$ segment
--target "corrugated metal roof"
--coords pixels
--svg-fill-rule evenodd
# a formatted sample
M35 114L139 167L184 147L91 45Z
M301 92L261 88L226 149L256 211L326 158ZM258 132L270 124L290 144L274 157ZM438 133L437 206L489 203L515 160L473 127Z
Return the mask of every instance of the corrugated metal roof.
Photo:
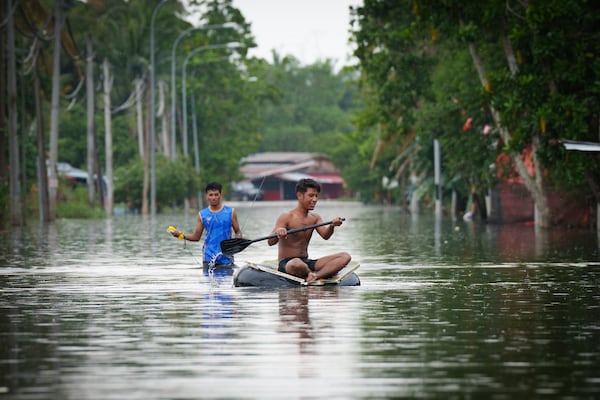
M328 158L321 154L305 152L264 152L262 153L256 153L243 158L241 161L242 164L255 163L269 163L282 164L280 163L294 164L308 160L319 158Z
M297 181L304 178L311 178L323 184L344 184L344 180L337 172L332 162L327 156L318 153L298 152L266 152L251 155L241 160L240 172L248 179L258 179L266 177L273 176L286 181Z
M284 173L276 174L275 176L285 181L297 182L301 179L315 179L311 176L303 173L295 172L288 172Z
M309 167L315 164L314 160L310 159L310 160L301 163L295 164L291 164L278 165L274 164L266 165L245 165L240 168L241 172L246 176L251 179L253 179L295 171Z
M342 177L337 175L325 174L309 174L298 172L288 172L286 173L276 174L277 177L283 180L288 181L293 181L297 182L301 179L313 179L321 184L338 184L343 185L344 182Z
M600 152L600 143L589 142L581 141L577 141L562 139L561 141L566 149L567 150L585 151L596 152Z
M343 185L344 184L344 180L340 175L332 174L323 174L311 173L311 176L318 182L322 184L339 184Z

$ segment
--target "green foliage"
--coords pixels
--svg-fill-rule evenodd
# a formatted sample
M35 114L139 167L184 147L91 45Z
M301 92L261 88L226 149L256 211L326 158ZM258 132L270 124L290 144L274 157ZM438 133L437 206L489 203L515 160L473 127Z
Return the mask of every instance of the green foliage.
M87 200L87 187L78 185L74 186L64 181L62 181L60 185L61 195L62 199L56 203L57 211L57 216L60 218L87 218L85 219L102 218L106 217L104 209L97 204L91 207Z
M80 103L68 111L61 120L59 142L59 152L60 160L68 163L77 168L87 170L87 114ZM118 166L126 164L139 153L134 127L135 123L131 113L124 113L113 117L112 122L113 150L113 163ZM105 170L105 144L104 117L103 113L97 113L95 117L96 142L97 154L101 168Z
M143 160L138 157L138 158L131 160L129 164L117 167L114 171L114 199L115 203L125 203L128 209L133 210L140 210L142 203L144 172Z
M439 49L436 53L437 66L432 75L432 88L435 98L431 101L424 101L422 107L415 112L415 128L418 133L419 142L424 150L418 158L430 160L423 166L430 176L433 169L433 149L431 145L436 137L440 141L442 152L442 182L447 190L456 190L461 196L468 196L470 186L474 184L480 190L484 191L494 186L496 182L494 163L500 150L497 145L499 138L497 132L492 129L493 121L480 95L479 86L468 52L464 48L450 46Z
M302 68L294 58L288 57L273 66L271 71L265 78L270 86L277 88L277 94L268 101L260 112L265 125L264 137L261 144L260 151L305 151L323 152L323 142L330 142L340 133L350 133L353 129L351 121L352 102L348 100L352 88L348 83L348 73L344 71L335 74L331 62L319 62Z
M239 160L243 157L254 152L258 149L259 136L255 133L259 130L260 122L257 117L259 104L253 97L254 83L242 77L233 65L224 64L214 68L213 63L195 67L197 74L193 79L195 87L192 92L196 98L196 109L191 112L196 113L199 148L200 173L203 181L216 180L223 182L228 182L239 179ZM188 129L189 143L193 143L193 129Z
M138 155L138 147L135 132L132 128L133 124L130 120L130 115L125 114L113 116L112 123L113 157L113 163L118 166L127 164L130 160ZM104 125L102 122L101 129L98 129L98 150L101 162L101 166L105 164L105 143L104 138L105 134L104 129Z
M158 209L175 204L182 204L184 199L195 195L200 188L200 181L189 158L180 157L172 161L163 156L156 156L156 198ZM140 210L142 205L144 173L143 160L138 157L125 166L120 167L115 170L115 203L124 203L131 210Z
M362 201L369 203L378 198L377 189L380 183L381 170L370 171L369 163L372 150L375 146L375 139L373 135L366 134L358 130L350 134L339 135L335 138L336 144L332 146L331 159L340 170L345 179L347 185Z
M59 154L61 161L67 162L76 168L87 169L87 163L86 159L87 153L87 140L86 136L87 128L85 105L79 104L72 109L71 111L65 112L60 122L60 132L58 144L59 150Z
M184 198L194 196L200 189L200 182L199 178L196 174L190 159L186 158L178 158L174 162L164 157L157 157L157 176L156 174L157 185L156 194L159 207L169 204L182 204Z
M308 151L328 154L342 172L349 187L365 201L377 201L390 194L393 201L403 201L405 192L430 188L433 164L433 139L438 138L442 145L444 189L465 193L472 183L483 189L494 185L497 173L490 168L500 151L515 154L539 141L538 159L545 165L549 184L569 191L599 184L598 163L592 155L567 153L559 144L561 138L598 141L600 98L600 30L600 8L596 1L558 0L519 2L466 2L459 0L365 0L353 15L353 39L359 66L335 72L329 60L302 67L294 57L274 53L273 63L247 57L247 48L239 48L240 60L228 60L229 50L202 51L189 60L186 86L189 110L187 118L189 154L182 154L181 123L177 128L177 161L171 161L157 152L157 195L158 207L182 203L185 197L192 196L210 179L225 182L239 180L239 159L256 151ZM150 17L159 0L106 0L102 2L72 2L65 11L75 50L83 50L86 36L91 35L94 43L97 154L103 169L105 154L101 64L106 57L111 67L113 108L124 104L132 96L134 79L142 79L146 86L142 95L143 129L148 130L148 85ZM86 170L87 160L85 90L75 90L82 78L84 54L62 60L59 159ZM112 115L116 200L137 209L141 207L144 167L138 155L136 111L131 105ZM235 21L242 29L195 30L183 38L174 59L179 74L184 58L197 47L234 41L255 47L249 24L230 0L191 1L202 4L204 13L192 24L196 26ZM155 21L156 81L170 82L171 50L178 35L193 25L183 18L184 1L165 2ZM50 87L51 44L43 43L38 65L46 114ZM49 119L35 116L31 84L25 86L20 118L29 130L31 121ZM36 145L33 134L26 136L24 164L28 181L35 177ZM33 36L17 34L18 52L28 54ZM399 179L399 189L383 194L382 177ZM472 58L476 50L487 80L484 91ZM196 117L199 175L193 157L194 131L192 115ZM514 70L507 67L507 38L515 55ZM182 82L177 76L175 94L181 107ZM500 124L496 125L491 113L492 107L499 112ZM7 199L6 188L0 188L0 198ZM415 176L420 180L416 187L410 183ZM180 107L176 116L178 121L183 120ZM163 121L157 117L157 132ZM191 111L192 96L197 108ZM500 138L501 129L510 135Z
M424 0L366 0L355 12L353 38L357 45L355 55L360 59L361 87L366 110L358 114L357 125L359 129L373 132L387 146L397 145L397 156L391 158L390 167L399 173L431 176L431 142L438 137L442 145L444 183L463 192L469 183L482 188L493 186L497 175L491 167L502 150L513 155L539 142L537 157L548 172L544 175L545 185L580 190L586 179L599 200L598 186L597 165L593 157L566 154L559 142L561 138L598 141L599 71L600 34L596 27L600 19L598 4L592 2L551 0L520 3L444 1ZM403 172L407 149L414 145L414 163ZM492 117L492 107L498 112L500 125ZM373 154L381 157L380 150L376 147ZM470 118L470 126L464 125Z
M139 208L141 204L144 168L138 154L138 141L137 110L128 99L133 99L134 79L140 79L146 84L141 94L143 130L148 130L148 85L150 18L159 0L145 1L108 0L103 2L76 2L65 12L76 49L84 49L86 36L92 37L94 57L96 154L102 170L105 170L105 153L103 101L103 60L108 60L110 66L112 108L121 110L112 114L113 166L115 172L116 200L128 203L133 208ZM225 182L239 179L239 159L257 150L261 139L258 112L262 99L271 95L264 85L251 83L249 74L260 70L260 62L245 58L246 49L240 48L238 61L227 58L233 51L226 49L204 52L190 60L187 87L189 96L196 96L199 106L197 111L200 146L200 178L189 158L193 153L192 146L187 156L181 154L181 125L178 126L177 146L179 153L176 163L169 161L157 154L157 201L159 206L183 201L184 197L196 194L201 181L218 180ZM61 71L61 94L70 96L68 105L63 97L60 112L59 161L87 170L87 119L85 87L79 91L75 88L82 83L85 57L81 55L78 62L63 57ZM241 30L230 28L193 30L183 37L174 60L179 73L184 58L196 47L240 41L250 47L254 45L249 25L229 1L204 1L206 12L194 22L195 26L209 25L213 26L233 21L242 26ZM170 81L171 51L175 39L192 25L181 17L185 14L182 2L165 2L156 16L155 30L156 82ZM29 176L35 177L35 142L33 137L25 158ZM50 71L39 68L44 93L51 93ZM33 112L32 96L27 92L26 109L21 113L25 122ZM159 137L163 114L156 117L157 152L163 151ZM30 39L19 34L18 41L23 53L31 47ZM191 111L188 115L188 143L193 143ZM46 63L51 66L51 49L43 48ZM178 80L175 95L180 96L182 82ZM204 63L219 58L219 63ZM248 67L248 72L241 71L244 66ZM45 15L46 10L36 10Z
M432 97L431 84L431 75L434 64L426 43L421 37L422 31L411 19L412 2L404 1L365 1L364 6L358 8L353 17L353 23L361 28L353 31L356 44L355 56L359 59L361 97L366 107L355 115L355 124L361 135L376 136L370 142L366 167L369 174L362 173L363 185L369 185L375 199L380 199L382 177L398 179L401 184L393 193L397 201L403 201L409 186L409 178L411 173L428 165L419 161L417 156L424 148L416 142L414 125L417 121L419 108ZM433 127L427 127L427 133L431 134ZM426 155L425 161L432 158Z

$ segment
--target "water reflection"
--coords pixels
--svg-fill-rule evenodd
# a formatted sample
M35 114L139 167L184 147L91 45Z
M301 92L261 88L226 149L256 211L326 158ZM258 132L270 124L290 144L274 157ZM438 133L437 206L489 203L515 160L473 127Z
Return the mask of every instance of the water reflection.
M218 287L218 282L229 282L231 277L232 277L236 267L226 266L218 265L220 266L210 266L204 265L201 267L204 275L214 280Z
M280 325L279 332L283 334L292 336L297 342L298 348L300 353L309 353L313 344L315 339L314 330L310 319L309 310L310 307L309 302L313 302L326 299L337 299L337 287L321 288L299 287L297 288L283 289L278 291Z
M457 264L532 262L562 262L566 260L576 260L581 261L598 259L598 244L595 232L589 230L559 229L545 230L522 224L508 225L494 225L445 219L437 220L432 217L421 217L417 220L400 212L396 215L388 210L389 218L370 220L364 218L348 221L362 233L360 254L375 257L373 261L382 263Z
M278 292L280 325L279 333L292 336L296 340L300 353L305 353L310 352L310 347L313 343L313 329L309 318L308 290L303 290L303 288L293 288L289 290L282 290Z
M599 398L600 342L600 263L595 232L572 230L539 231L528 225L496 226L403 214L401 210L323 202L318 207L323 218L344 215L347 221L328 242L313 237L311 255L329 254L333 248L350 252L360 264L361 287L270 290L232 287L232 269L204 269L200 262L201 243L181 243L165 231L169 225L186 226L188 215L161 215L154 221L135 215L95 221L62 220L50 225L19 228L0 239L0 392L9 399L61 398L93 399L142 398L330 398L351 399L382 398ZM253 239L269 233L276 216L290 204L252 205L236 205L245 236ZM238 259L256 262L276 258L276 249L258 242L237 255Z
M503 269L448 269L431 271L432 283L410 291L386 290L365 294L364 327L361 349L365 374L372 377L402 377L412 382L403 387L408 397L418 397L421 392L440 395L459 392L477 394L502 392L507 398L513 392L524 398L546 395L563 395L580 391L578 385L586 385L586 379L578 379L572 372L573 367L587 377L600 355L600 345L591 341L599 339L600 316L589 308L590 304L598 304L598 291L588 278L597 279L599 269L585 272L570 269L552 268L548 271L535 268ZM557 377L568 375L572 378L566 380ZM581 338L573 344L573 335Z
M217 349L221 349L227 339L235 336L234 331L231 329L233 325L232 319L236 314L236 300L233 294L218 289L213 286L209 292L202 295L202 337L205 343L215 342Z

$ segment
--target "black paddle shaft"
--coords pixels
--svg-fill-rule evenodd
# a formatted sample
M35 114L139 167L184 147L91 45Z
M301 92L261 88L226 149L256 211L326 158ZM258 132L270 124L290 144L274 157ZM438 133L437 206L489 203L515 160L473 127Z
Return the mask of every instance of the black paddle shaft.
M231 255L242 251L251 244L255 242L266 240L277 237L277 234L272 234L267 236L252 240L240 238L234 238L221 241L220 245L222 254ZM333 223L333 221L329 221L318 224L311 225L299 228L292 229L287 231L287 234L293 234L322 226L329 225ZM342 217L342 221L346 220Z

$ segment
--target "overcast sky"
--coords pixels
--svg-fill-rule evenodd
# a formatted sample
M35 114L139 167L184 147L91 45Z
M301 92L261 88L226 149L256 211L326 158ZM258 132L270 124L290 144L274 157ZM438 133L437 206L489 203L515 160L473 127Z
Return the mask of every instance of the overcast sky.
M349 6L362 4L362 0L234 0L233 5L241 11L247 22L251 23L251 29L257 43L258 47L250 51L250 55L260 57L272 62L271 50L275 49L280 55L293 55L304 65L327 59L332 59L336 61L336 68L348 64L347 59L351 52L351 48L348 42L350 23Z

